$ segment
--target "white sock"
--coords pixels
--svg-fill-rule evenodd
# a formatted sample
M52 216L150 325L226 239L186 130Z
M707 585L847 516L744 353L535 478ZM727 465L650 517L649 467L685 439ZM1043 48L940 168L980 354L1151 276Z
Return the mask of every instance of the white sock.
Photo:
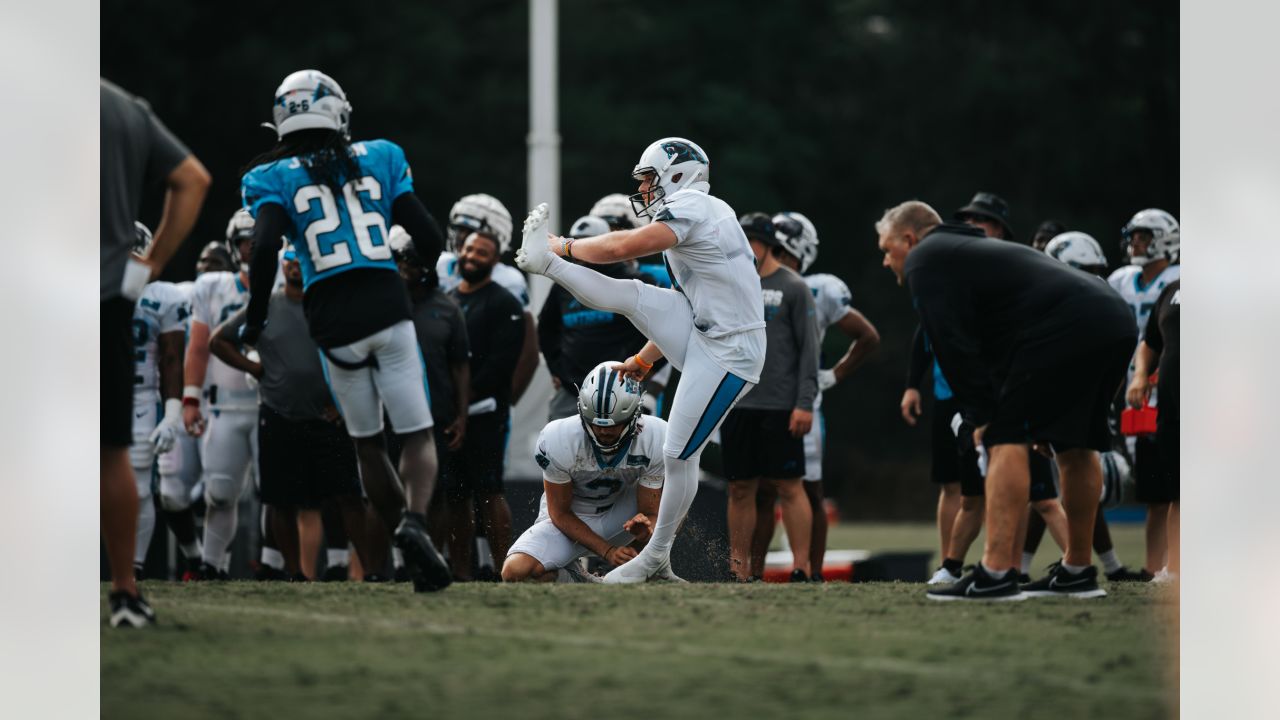
M680 525L692 504L698 489L699 453L684 461L669 455L664 458L666 476L663 489L664 502L660 504L657 518L652 536L640 555L655 559L647 561L656 563L669 557L676 533Z
M1021 564L1021 573L1027 574L1030 572L1034 558L1034 553L1023 552Z
M398 548L392 548L391 551L393 562L393 566L396 568L404 567L404 561L402 551Z
M155 509L150 490L150 471L134 468L138 489L138 515L136 531L135 552L134 563L140 566L144 564L155 526Z
M999 572L996 572L979 563L985 573L992 578L997 580L1005 578L1012 569Z
M261 551L260 559L263 564L276 570L283 570L285 566L283 555L278 549L263 547Z
M1061 567L1068 572L1072 574L1078 574L1084 571L1088 566L1076 566L1066 563L1065 559L1061 562Z
M345 549L326 549L326 561L328 567L345 567L349 565L349 550ZM399 550L392 548L393 556L399 553Z
M561 285L582 303L594 309L605 310L621 314L631 313L637 305L639 298L639 291L636 286L637 281L610 278L591 269L556 258L559 262L553 261L546 271L546 276Z
M1099 558L1103 564L1106 573L1112 573L1124 567L1122 562L1121 562L1114 549L1099 554Z
M234 538L238 519L237 505L233 502L220 507L211 505L207 507L204 525L204 539L202 555L203 561L216 567L220 567L227 559L227 551Z

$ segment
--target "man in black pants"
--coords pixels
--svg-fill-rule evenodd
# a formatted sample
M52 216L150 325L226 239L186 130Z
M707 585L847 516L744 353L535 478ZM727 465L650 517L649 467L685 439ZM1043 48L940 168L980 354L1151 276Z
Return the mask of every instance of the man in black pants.
M977 229L961 225L943 225L937 212L923 202L909 201L887 211L876 227L885 264L907 285L937 357L968 422L974 426L974 445L982 444L990 454L986 487L987 538L981 563L954 585L929 591L930 599L1021 600L1028 596L1019 587L1013 559L1020 556L1014 542L1020 517L1026 512L1030 484L1028 459L1030 450L1056 453L1069 525L1067 554L1051 576L1028 586L1026 593L1094 597L1106 595L1097 584L1090 544L1102 479L1097 451L1108 448L1107 407L1123 379L1136 332L1127 307L1112 290L1030 248L988 239Z
M347 437L326 383L317 345L311 339L303 309L302 273L294 250L285 251L282 264L285 285L270 296L266 325L255 346L261 359L257 362L244 354L237 341L248 309L242 309L216 329L210 343L210 352L226 363L259 379L258 456L261 501L269 508L267 519L284 559L286 576L296 580L311 580L303 570L314 558L303 561L298 526L299 511L319 512L323 504L332 498L341 509L348 536L356 540L357 552L367 564L363 540L364 510L354 446Z
M494 566L501 567L511 542L511 514L505 498L503 479L504 457L508 436L513 374L518 364L524 329L520 302L492 279L492 270L499 260L499 245L493 237L477 232L466 238L459 257L462 282L449 294L463 309L471 352L471 402L466 435L456 462L455 478L446 488L451 530L449 548L452 571L460 579L470 579L474 529L473 500L478 504L479 515L489 542Z
M137 487L127 450L132 441L134 355L132 318L134 306L146 283L156 278L196 221L211 179L204 167L162 123L146 103L105 80L101 81L100 105L101 145L100 168L101 257L100 288L100 495L102 532L111 571L110 625L140 627L155 623L155 614L139 593L132 573L138 509ZM143 188L162 180L167 188L164 209L147 258L131 255Z

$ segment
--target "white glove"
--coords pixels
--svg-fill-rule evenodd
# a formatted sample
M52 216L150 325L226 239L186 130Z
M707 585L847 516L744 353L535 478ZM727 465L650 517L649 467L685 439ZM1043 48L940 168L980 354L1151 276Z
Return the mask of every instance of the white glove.
M150 436L150 440L154 447L157 454L162 454L171 450L175 444L178 432L185 432L182 423L182 400L174 398L166 400L164 415Z
M838 383L833 369L819 369L817 379L819 390L824 391L832 387Z
M245 371L245 378L247 387L250 389L257 390L259 383L258 378L254 377L251 373ZM255 349L249 349L249 351L245 353L245 357L252 362L259 363L261 362L259 352Z

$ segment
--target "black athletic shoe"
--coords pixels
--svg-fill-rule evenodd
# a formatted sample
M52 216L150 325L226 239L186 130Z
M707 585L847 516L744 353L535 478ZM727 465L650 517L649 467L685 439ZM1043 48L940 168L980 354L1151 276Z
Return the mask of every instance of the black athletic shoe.
M810 582L821 584L825 582L825 580L821 572L814 572L810 577Z
M1022 590L1028 597L1063 597L1090 598L1105 597L1107 592L1099 587L1097 580L1097 569L1093 566L1087 567L1078 573L1071 573L1059 563L1050 566L1050 572L1045 578L1022 586Z
M392 581L396 583L403 583L408 582L411 580L409 572L407 567L403 565L394 568L392 577Z
M1031 582L1031 578L1029 574L1020 572L1018 574L1018 580L1019 584L1026 584Z
M493 568L486 565L478 568L474 574L473 580L477 582L484 582L501 583L501 575Z
M366 573L363 577L363 582L370 583L386 583L390 581L389 577L376 573Z
M311 582L311 578L307 577L303 572L299 572L291 575L288 579L289 582L300 583L307 583Z
M419 516L406 512L394 534L395 546L401 550L416 592L432 592L445 589L452 581L452 574L446 562L436 549L427 533Z
M1008 571L1003 578L998 579L993 577L979 564L971 571L962 576L958 582L928 590L926 594L929 600L944 601L985 601L989 602L1010 601L1020 601L1027 598L1018 587L1016 571Z
M110 624L113 627L140 628L156 624L156 617L154 611L140 594L134 596L122 591L116 591L109 594Z
M789 583L805 583L809 582L809 578L803 570L798 568L794 568L789 578Z
M208 563L202 562L199 567L198 573L196 579L202 581L221 581L228 580L229 576L226 572L219 569Z
M334 565L326 568L320 577L321 582L346 582L349 578L348 567L341 565Z
M265 582L288 581L291 579L287 572L267 565L260 565L255 574L256 581Z
M1106 578L1111 582L1150 582L1155 576L1144 568L1138 571L1131 570L1124 566L1122 566L1114 572L1106 573Z

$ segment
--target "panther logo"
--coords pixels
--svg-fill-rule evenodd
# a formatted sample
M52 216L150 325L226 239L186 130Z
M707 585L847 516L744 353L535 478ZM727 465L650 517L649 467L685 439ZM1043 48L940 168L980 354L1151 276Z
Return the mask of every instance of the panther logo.
M700 151L684 142L675 141L662 144L662 148L669 156L673 158L673 164L688 161L695 161L704 164L709 164L706 158Z

